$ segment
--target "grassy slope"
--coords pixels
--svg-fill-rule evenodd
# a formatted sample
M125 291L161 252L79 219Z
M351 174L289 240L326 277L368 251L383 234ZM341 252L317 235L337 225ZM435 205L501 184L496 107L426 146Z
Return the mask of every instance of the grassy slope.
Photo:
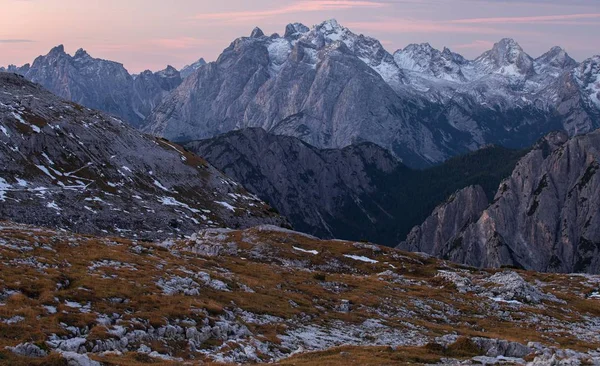
M4 348L24 342L32 342L42 345L51 334L68 335L61 323L82 329L88 327L87 340L111 338L106 327L98 323L98 314L122 314L122 325L129 329L161 326L178 319L192 319L201 324L206 317L212 323L227 310L240 309L257 314L267 314L287 319L262 325L246 323L257 339L276 348L281 346L280 335L304 322L294 323L294 319L310 319L311 324L326 326L335 321L356 325L378 316L376 311L389 311L399 306L415 314L407 318L392 310L390 317L380 318L387 327L408 331L421 326L421 333L429 338L456 332L463 336L480 336L522 342L537 341L584 351L600 346L579 339L566 327L587 322L586 317L600 317L598 302L584 297L595 289L580 278L566 275L519 272L528 282L543 281L543 289L567 301L566 305L544 301L543 306L526 304L517 309L507 304L500 304L472 293L459 293L453 285L437 277L438 270L465 271L464 267L387 248L378 251L346 242L316 240L300 235L256 230L234 231L212 244L235 243L238 248L235 255L208 257L191 253L190 242L175 242L175 252L152 244L119 239L88 237L4 223L0 224L0 289L19 291L8 297L0 308L0 320L22 315L25 320L11 325L0 323L0 364L60 364L61 360L53 356L43 360L32 360L15 356ZM284 363L302 365L317 364L344 365L349 353L358 360L380 360L384 363L433 361L448 357L470 357L430 346L423 348L402 348L393 352L387 347L353 347L300 355ZM201 296L165 295L156 284L158 279L173 276L187 276L202 271L227 284L232 292L224 292L202 285ZM130 352L120 356L92 356L108 364L139 365L153 360L142 354ZM150 345L155 350L188 359L191 355L185 344L174 342L156 342ZM354 309L347 314L335 311L341 299L351 300ZM465 270L475 281L485 278L496 271ZM403 283L382 279L379 274L388 270L403 277ZM204 345L205 349L223 351L221 339L209 339ZM378 263L365 263L346 258L346 253L377 259ZM66 300L90 305L90 314L68 306ZM340 295L326 289L324 282L343 284ZM102 261L116 261L129 266L117 269L109 265L91 266ZM510 321L496 316L498 307L513 314ZM313 256L293 249L293 246L320 252ZM527 322L528 315L539 315L542 323ZM57 306L57 314L49 314L42 305ZM127 303L110 302L111 298L128 299ZM131 248L142 246L142 254L136 254ZM253 293L242 290L242 284L254 289ZM448 312L449 307L457 311L457 316ZM449 321L440 320L440 313Z

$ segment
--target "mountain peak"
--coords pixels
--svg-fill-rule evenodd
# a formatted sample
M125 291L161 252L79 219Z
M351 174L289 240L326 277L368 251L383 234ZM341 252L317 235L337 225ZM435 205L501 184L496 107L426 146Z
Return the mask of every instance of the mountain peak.
M54 47L50 50L49 54L59 54L57 53L63 54L65 53L65 49L63 44L61 44L59 45Z
M207 62L203 59L205 58L200 58L199 60L189 65L184 66L180 71L181 78L184 79L191 75L192 74L201 67L207 64Z
M157 74L162 77L171 77L179 75L179 71L172 66L170 65L168 65L165 69L158 72Z
M321 23L318 27L320 28L324 28L328 30L342 29L343 28L338 22L336 19L330 19Z
M172 73L179 72L171 65L167 65L167 67L163 70L161 70L167 73Z
M438 78L453 81L466 81L461 69L461 65L465 64L465 59L460 55L452 53L449 49L445 48L443 52L436 49L428 43L423 43L419 44L411 44L407 46L402 50L397 51L394 55L394 59L397 65L402 68L414 71Z
M250 36L252 38L259 38L264 36L265 35L263 31L258 27L255 27L252 32Z
M299 23L291 23L286 26L284 37L289 38L300 35L306 33L307 33L311 30L308 27L303 24Z
M405 48L411 48L421 50L431 51L435 51L436 49L429 44L431 43L426 42L425 43L415 44L411 44Z
M515 48L521 51L523 50L519 43L513 39L511 38L503 38L493 46L496 47Z
M542 68L546 68L551 67L564 70L571 69L577 66L577 62L572 58L568 54L564 49L558 46L553 47L547 52L535 60L538 67Z
M535 73L533 60L513 38L504 38L496 43L491 50L484 53L475 61L483 71L493 73L515 76L529 76Z
M77 50L74 57L77 58L90 57L90 55L82 48L81 48Z

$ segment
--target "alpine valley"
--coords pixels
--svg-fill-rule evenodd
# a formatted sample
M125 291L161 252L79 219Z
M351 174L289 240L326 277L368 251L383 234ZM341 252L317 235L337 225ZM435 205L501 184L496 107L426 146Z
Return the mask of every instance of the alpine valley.
M259 28L233 41L213 63L200 58L183 67L130 74L121 63L94 58L81 48L72 56L60 45L30 64L0 68L0 364L89 366L118 365L196 365L262 363L289 365L600 365L600 55L578 62L559 46L534 59L513 39L503 39L472 61L446 48L440 51L427 44L412 44L391 54L378 41L329 20L310 28L298 23L289 24L282 34L267 35Z

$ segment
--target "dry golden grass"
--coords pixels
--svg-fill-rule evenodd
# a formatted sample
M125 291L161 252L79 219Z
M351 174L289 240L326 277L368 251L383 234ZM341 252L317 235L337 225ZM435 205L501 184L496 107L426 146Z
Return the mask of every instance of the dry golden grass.
M433 337L454 333L468 337L478 336L503 339L524 343L535 341L582 350L594 349L600 346L583 342L567 332L554 332L550 337L535 327L490 316L480 297L473 294L459 294L454 286L435 276L439 269L461 270L465 267L386 248L376 251L346 242L314 240L303 236L252 230L231 232L228 240L236 243L240 251L237 256L202 257L185 251L189 243L177 242L177 253L150 244L121 239L59 234L50 230L40 230L3 223L0 238L17 246L33 246L33 251L20 251L0 246L0 289L19 291L4 301L5 305L0 307L0 320L22 315L25 320L11 325L0 323L0 363L20 365L28 362L4 349L25 342L43 343L50 334L67 335L62 323L80 328L89 327L88 340L110 339L107 328L97 323L97 314L122 313L122 320L140 319L155 327L166 325L169 319L191 319L201 323L205 318L214 319L235 307L256 314L267 314L284 319L293 319L301 315L313 317L313 324L327 324L337 320L354 325L374 317L373 312L384 304L400 305L419 316L407 318L393 314L385 319L385 325L404 330L407 322L424 328L426 335ZM438 361L442 357L468 358L477 353L465 337L452 348L445 350L431 345L419 348L347 347L299 355L280 362L285 365L416 364ZM567 301L567 305L545 302L544 309L524 304L524 312L563 321L581 321L584 315L600 316L599 302L583 298L579 294L591 289L569 276L519 272L524 278L553 284L544 289ZM202 271L227 284L232 292L223 292L201 285L201 296L164 295L156 283L159 278L188 275L183 268L194 273ZM248 328L260 339L278 345L286 327L282 322L262 325L248 324ZM95 357L107 365L169 364L134 352L119 356ZM185 358L189 356L185 345L153 344L151 348ZM460 315L447 315L449 323L441 321L414 301L429 305L435 312L444 313L444 306L452 306ZM405 277L406 283L393 283L379 279L378 274L388 270ZM54 354L43 360L32 360L30 364L60 365L63 360ZM90 305L91 313L83 313L66 305L66 300ZM342 299L351 301L353 309L349 314L335 311ZM379 263L366 263L343 257L346 253L376 259ZM49 268L38 269L16 261L35 258ZM91 271L91 266L103 261L121 262L126 267L97 266ZM342 292L336 293L325 287L325 282L343 284ZM136 254L130 249L138 244L144 246L148 254ZM315 256L293 250L293 246L320 252ZM57 314L48 314L43 305L57 307ZM266 254L262 257L251 257L258 246ZM204 347L221 346L221 341L209 340ZM490 272L472 270L473 276L489 276ZM312 271L291 264L301 262ZM240 284L250 287L254 292L245 292ZM40 247L48 244L54 251ZM199 354L197 360L208 361ZM115 297L127 302L114 302Z

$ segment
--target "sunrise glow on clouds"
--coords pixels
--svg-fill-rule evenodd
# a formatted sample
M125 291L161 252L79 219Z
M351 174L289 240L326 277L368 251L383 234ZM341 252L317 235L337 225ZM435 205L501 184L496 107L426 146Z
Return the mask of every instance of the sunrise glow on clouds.
M65 0L0 0L0 65L26 63L58 44L64 44L68 52L73 53L82 46L93 56L122 62L133 73L147 68L155 70L163 68L168 64L180 67L201 57L212 60L237 37L247 35L257 25L266 33L283 32L287 23L300 22L310 26L332 17L353 31L376 37L392 52L411 43L428 42L439 48L446 46L456 50L468 57L475 57L503 37L514 37L531 55L537 56L556 44L564 47L578 60L600 53L600 9L596 0L574 0L570 1L548 0L303 0L256 0L251 2L239 0L206 1L188 0L159 1L155 0L109 0L97 1Z

